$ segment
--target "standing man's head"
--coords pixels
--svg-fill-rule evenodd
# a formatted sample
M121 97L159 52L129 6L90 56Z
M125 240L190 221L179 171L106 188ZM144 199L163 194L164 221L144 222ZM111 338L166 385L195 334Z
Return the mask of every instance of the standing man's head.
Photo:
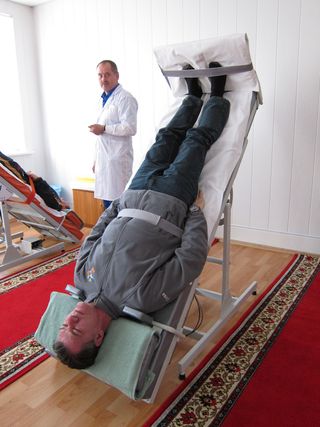
M104 338L105 332L110 323L111 319L106 313L91 303L79 302L71 313L65 319L61 327L56 341L53 347L57 355L61 362L67 365L71 368L82 369L89 367L94 363L96 356Z
M113 61L109 60L102 60L97 66L98 79L101 87L105 93L110 92L118 83L119 77L119 73L117 67L117 66Z

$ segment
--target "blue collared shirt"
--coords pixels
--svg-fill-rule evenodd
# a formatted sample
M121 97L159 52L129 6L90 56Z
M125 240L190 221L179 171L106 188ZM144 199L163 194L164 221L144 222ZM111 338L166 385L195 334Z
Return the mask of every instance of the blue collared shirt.
M103 92L101 96L102 100L103 100L102 103L102 107L104 107L104 106L116 88L118 87L119 83L112 89L112 90L106 93L107 92Z

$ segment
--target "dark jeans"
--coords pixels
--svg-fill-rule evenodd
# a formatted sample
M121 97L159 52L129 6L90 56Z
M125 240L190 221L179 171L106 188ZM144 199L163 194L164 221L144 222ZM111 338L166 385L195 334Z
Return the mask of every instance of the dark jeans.
M197 196L199 178L204 165L206 154L210 147L219 137L228 119L230 105L228 100L218 97L211 97L204 107L199 120L198 127L193 128L202 107L202 100L189 94L183 101L173 118L165 128L160 129L156 137L156 141L147 152L145 159L136 173L129 188L134 190L149 189L171 195L182 200L189 206L193 203Z

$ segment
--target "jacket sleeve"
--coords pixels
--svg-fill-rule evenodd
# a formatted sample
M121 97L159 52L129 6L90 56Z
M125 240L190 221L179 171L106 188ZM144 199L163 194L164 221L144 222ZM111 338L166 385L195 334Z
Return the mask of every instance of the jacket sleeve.
M87 259L93 246L100 240L104 232L109 224L113 219L117 217L118 213L119 199L113 201L110 207L103 212L95 225L92 229L88 237L86 238L81 246L77 260L76 268L75 271L75 275L80 270Z
M199 211L194 213L189 212L182 237L181 245L176 249L173 257L169 260L153 274L148 285L141 287L136 296L140 301L147 302L146 312L151 312L158 309L172 301L180 294L183 288L199 276L205 264L208 250L207 225L203 212ZM152 306L153 300L156 305Z
M137 114L138 106L137 102L134 97L130 95L125 96L120 98L117 105L118 111L119 122L114 124L105 124L105 133L115 136L132 136L136 134L137 128Z

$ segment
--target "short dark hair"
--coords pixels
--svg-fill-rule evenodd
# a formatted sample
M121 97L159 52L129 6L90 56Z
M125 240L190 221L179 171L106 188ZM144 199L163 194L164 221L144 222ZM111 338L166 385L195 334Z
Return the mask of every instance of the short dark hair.
M111 68L114 73L118 73L118 69L116 63L114 61L110 60L102 60L102 61L98 63L96 68L97 68L101 65L105 64L109 64L111 67Z
M76 354L71 353L61 341L57 341L53 344L53 348L59 360L64 364L71 368L76 369L84 369L89 367L93 365L95 361L99 348L95 345L93 341L87 344L81 351Z

